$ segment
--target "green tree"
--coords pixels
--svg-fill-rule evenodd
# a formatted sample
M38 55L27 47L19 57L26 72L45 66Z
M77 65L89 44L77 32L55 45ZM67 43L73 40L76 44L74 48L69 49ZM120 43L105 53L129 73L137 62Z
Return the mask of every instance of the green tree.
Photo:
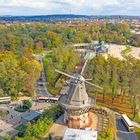
M32 103L28 100L23 100L23 106L26 106L29 110L32 106Z

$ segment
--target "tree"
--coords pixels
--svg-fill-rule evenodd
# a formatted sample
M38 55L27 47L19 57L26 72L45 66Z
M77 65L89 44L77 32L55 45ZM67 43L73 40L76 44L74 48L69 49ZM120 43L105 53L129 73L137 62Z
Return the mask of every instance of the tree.
M140 105L138 103L138 98L137 98L140 94L140 85L139 87L140 83L140 78L137 78L132 81L131 82L130 87L130 91L132 95L131 94L132 98L132 102L133 114L133 118L135 118L135 117Z
M73 71L79 60L79 55L74 52L74 48L70 47L60 47L53 50L55 51L51 52L53 53L48 55L44 58L44 66L45 66L47 82L52 86L55 87L57 82L59 82L59 81L62 76L62 75L55 72L55 70L56 68L63 71L70 73L73 72Z
M43 49L43 43L40 41L39 41L35 43L35 51L37 52L41 52Z
M28 100L23 100L23 106L27 107L29 110L32 106L32 103Z
M20 57L20 58L16 56L16 55L11 52L3 52L1 53L0 54L0 88L2 92L3 90L3 96L11 96L16 99L19 95L20 92L24 92L26 91L29 93L34 92L34 88L35 84L36 80L39 78L41 70L41 66L40 63L35 60L31 60L25 57ZM29 86L30 84L30 88ZM32 86L33 88L31 88ZM28 82L30 83L27 83Z

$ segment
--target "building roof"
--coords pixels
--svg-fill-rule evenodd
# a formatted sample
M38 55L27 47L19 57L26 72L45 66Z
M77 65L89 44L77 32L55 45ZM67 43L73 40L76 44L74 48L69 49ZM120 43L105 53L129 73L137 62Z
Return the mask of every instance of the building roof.
M88 50L84 53L86 53L84 57L86 59L93 59L96 55L95 51L89 50Z
M42 114L36 111L35 111L33 112L32 112L23 117L23 119L27 121L31 121L35 119L41 115Z
M67 102L71 104L78 105L84 104L83 103L84 100L87 104L88 100L88 95L87 95L84 82L77 81L77 80L72 78L70 81L71 81L70 83L70 87L68 91L68 98ZM76 72L73 76L78 78L83 81L84 81L84 78L80 75L77 73Z
M97 140L97 131L90 130L86 130L76 129L67 128L64 135L63 140Z

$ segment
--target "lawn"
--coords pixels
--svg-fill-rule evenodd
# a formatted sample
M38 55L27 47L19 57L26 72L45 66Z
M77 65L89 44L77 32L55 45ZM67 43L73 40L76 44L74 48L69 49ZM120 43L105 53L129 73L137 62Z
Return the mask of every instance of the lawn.
M126 49L121 52L121 55L124 57L126 57L128 53L132 51L132 50L131 46L126 46Z
M133 120L136 122L140 123L140 117L138 113L137 113L135 118Z

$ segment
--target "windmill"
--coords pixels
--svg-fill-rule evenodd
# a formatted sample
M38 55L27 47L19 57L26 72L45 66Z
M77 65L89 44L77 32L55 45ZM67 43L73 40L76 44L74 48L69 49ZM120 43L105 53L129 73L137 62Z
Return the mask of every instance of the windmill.
M70 75L66 73L59 70L55 69L55 71L70 78L69 88L66 94L60 96L58 102L59 105L63 108L65 113L64 116L64 122L67 123L69 128L77 128L77 129L89 127L91 123L90 124L91 120L89 111L96 103L96 99L94 98L89 97L86 91L85 83L93 86L97 88L102 90L102 87L99 86L90 82L87 81L90 79L85 79L82 75L86 66L86 63L85 63L82 70L80 74L76 73L75 73L72 75Z

